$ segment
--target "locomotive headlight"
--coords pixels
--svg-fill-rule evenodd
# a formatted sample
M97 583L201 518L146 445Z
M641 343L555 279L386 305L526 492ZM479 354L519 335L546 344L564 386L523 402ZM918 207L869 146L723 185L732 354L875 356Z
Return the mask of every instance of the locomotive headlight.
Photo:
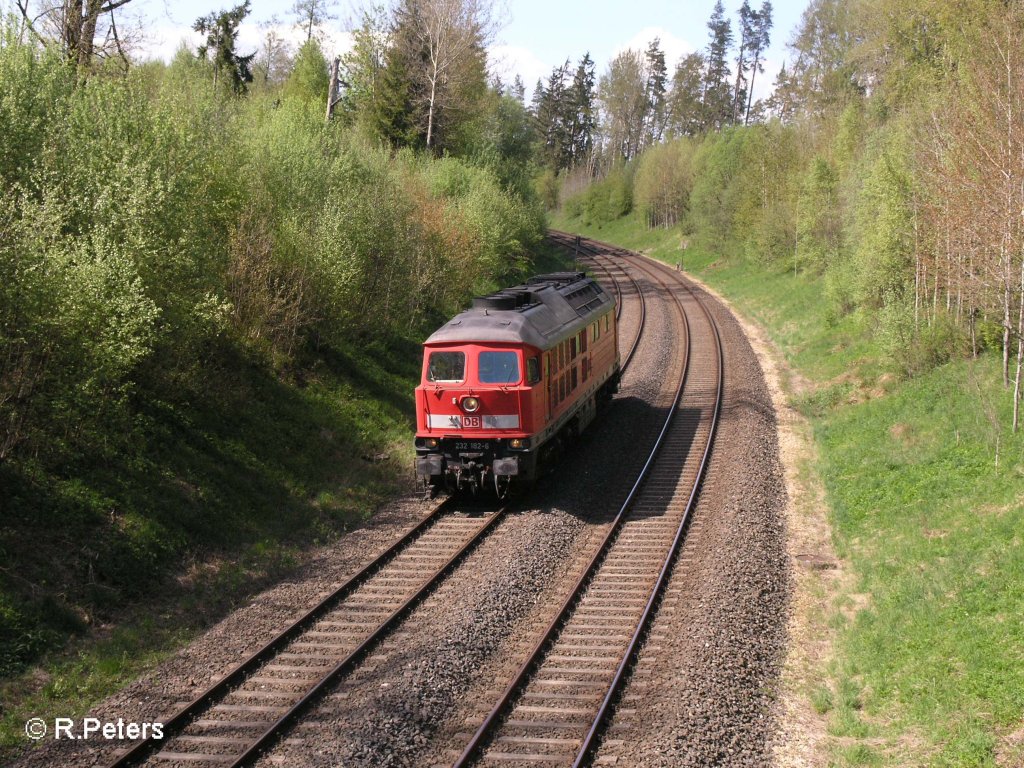
M437 448L439 443L438 439L434 438L427 438L424 442L425 447L429 449Z
M509 447L513 449L521 449L527 446L528 441L523 439L518 438L514 438L509 440Z
M462 409L467 413L474 413L480 409L480 402L478 398L474 397L466 397L462 399L461 404Z

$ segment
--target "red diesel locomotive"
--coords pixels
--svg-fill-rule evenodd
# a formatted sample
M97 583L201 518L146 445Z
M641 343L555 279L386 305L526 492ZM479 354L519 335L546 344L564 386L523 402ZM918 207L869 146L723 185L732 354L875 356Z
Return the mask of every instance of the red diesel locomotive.
M594 417L599 403L617 391L620 370L614 300L592 279L579 271L538 275L526 283L475 299L471 308L454 317L425 341L421 383L416 389L417 430L416 443L416 473L429 487L476 492L492 483L500 498L514 486L530 484L551 462L564 444L585 428Z

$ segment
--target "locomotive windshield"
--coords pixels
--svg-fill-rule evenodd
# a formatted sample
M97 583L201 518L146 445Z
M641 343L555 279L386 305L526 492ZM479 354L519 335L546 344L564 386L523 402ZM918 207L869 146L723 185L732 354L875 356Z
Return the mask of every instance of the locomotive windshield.
M518 383L520 377L518 360L518 356L515 352L507 351L484 351L479 353L478 364L478 376L480 383L495 384L503 384Z
M460 382L465 380L465 354L460 351L435 351L430 354L428 366L428 381L435 382Z

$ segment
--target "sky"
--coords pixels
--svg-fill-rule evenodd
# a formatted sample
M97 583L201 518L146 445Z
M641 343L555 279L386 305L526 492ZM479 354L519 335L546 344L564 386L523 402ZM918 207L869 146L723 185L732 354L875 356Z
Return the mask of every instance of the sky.
M489 50L492 71L509 84L518 72L530 92L539 77L545 78L568 57L574 65L587 51L595 61L599 76L616 54L630 47L643 51L654 37L660 37L670 75L681 56L706 46L708 36L707 25L715 0L617 0L506 0L501 15L505 21ZM233 5L240 0L133 0L119 12L138 18L146 34L140 53L145 57L169 60L184 39L194 46L199 36L190 29L196 18ZM755 79L755 98L768 95L777 73L787 54L787 45L809 0L774 0L774 26L764 74ZM291 0L252 0L252 11L240 31L240 49L247 52L258 47L268 28L277 18L276 31L287 39L301 42L302 34L292 27ZM334 12L339 18L326 24L324 46L327 55L343 53L350 42L346 30L359 18L362 0L338 0ZM742 0L725 0L726 11L737 33L737 12ZM762 0L750 0L755 10Z

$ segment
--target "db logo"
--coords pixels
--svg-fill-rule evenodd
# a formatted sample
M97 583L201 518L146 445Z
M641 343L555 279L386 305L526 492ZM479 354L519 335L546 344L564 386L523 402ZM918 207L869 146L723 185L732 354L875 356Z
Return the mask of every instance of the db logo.
M481 418L478 416L463 416L463 428L481 428Z

